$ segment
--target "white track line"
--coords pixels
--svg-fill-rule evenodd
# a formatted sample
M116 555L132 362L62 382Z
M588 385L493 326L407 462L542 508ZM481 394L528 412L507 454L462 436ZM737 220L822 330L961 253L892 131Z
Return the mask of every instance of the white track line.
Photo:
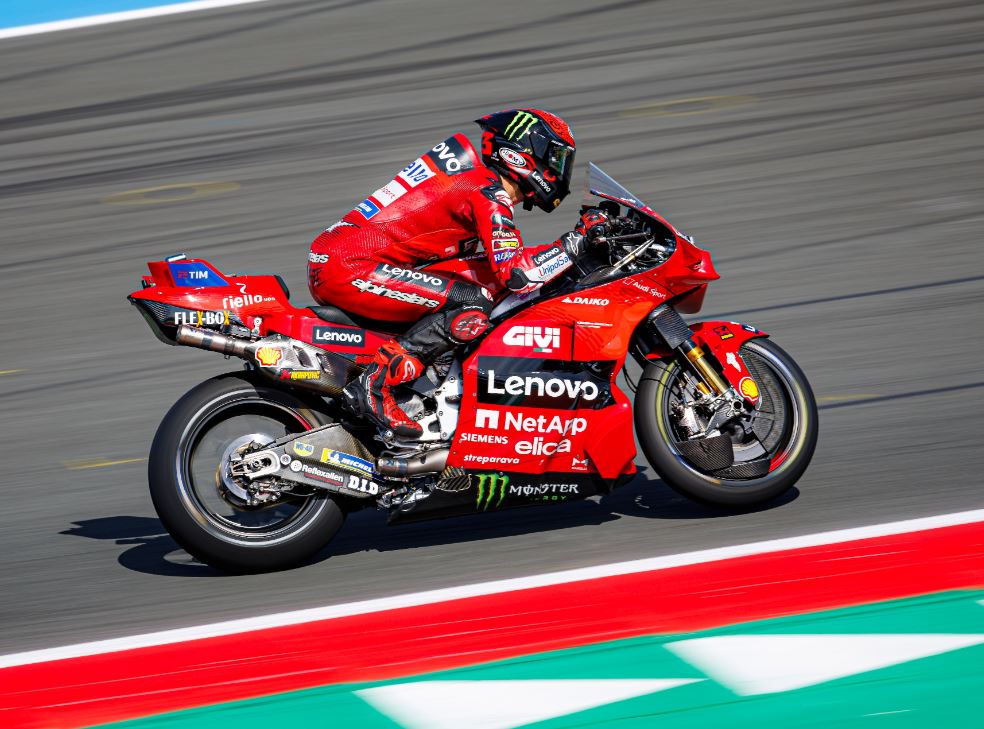
M9 28L0 29L0 40L4 39L108 24L225 7L246 4L265 2L270 0L195 0L193 1L120 12L102 14Z
M0 668L170 644L394 609L410 607L512 591L563 584L599 578L668 569L729 559L915 532L984 521L984 509L751 543L535 575L453 587L222 622L0 656Z

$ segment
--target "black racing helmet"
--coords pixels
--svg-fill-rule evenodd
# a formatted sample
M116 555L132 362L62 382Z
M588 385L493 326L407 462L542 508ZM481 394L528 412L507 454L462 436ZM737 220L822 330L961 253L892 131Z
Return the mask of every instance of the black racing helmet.
M535 205L547 212L552 212L569 193L576 144L569 126L560 118L548 112L536 109L516 109L496 112L475 121L483 128L481 151L484 164L517 183L524 194L524 208L528 210Z

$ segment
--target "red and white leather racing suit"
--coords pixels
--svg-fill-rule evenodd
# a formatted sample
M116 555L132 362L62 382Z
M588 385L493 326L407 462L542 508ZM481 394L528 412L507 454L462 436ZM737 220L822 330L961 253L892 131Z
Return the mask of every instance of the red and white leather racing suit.
M440 143L400 171L394 179L376 191L312 242L309 258L309 286L313 296L320 304L331 304L360 315L380 320L399 322L413 321L467 298L482 296L473 282L413 270L419 265L475 252L480 241L501 284L515 291L530 290L564 272L572 263L559 242L526 249L512 219L513 205L496 172L484 166L468 139L459 133Z
M493 294L483 286L468 279L416 270L422 264L472 253L481 241L498 281L514 291L526 292L556 277L573 264L560 241L526 250L512 219L513 205L497 173L484 165L465 135L455 134L406 166L394 179L376 191L313 242L309 256L309 287L315 299L358 315L389 322L417 322L402 335L382 346L364 373L344 390L354 409L370 416L383 430L407 438L418 437L423 430L397 405L390 388L421 376L424 366L458 345L478 337L487 329Z

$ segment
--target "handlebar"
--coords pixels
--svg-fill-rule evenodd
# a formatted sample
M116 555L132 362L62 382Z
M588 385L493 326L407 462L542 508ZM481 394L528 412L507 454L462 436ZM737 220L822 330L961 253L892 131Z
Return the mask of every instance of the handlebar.
M601 236L595 239L599 243L614 243L625 242L633 240L639 240L647 238L649 234L643 233L632 233L616 236L605 237Z

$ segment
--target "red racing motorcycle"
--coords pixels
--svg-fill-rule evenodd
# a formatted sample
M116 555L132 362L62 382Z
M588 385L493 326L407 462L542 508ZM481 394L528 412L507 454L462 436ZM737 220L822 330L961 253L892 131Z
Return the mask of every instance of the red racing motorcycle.
M517 296L499 288L484 255L432 263L420 271L455 273L499 291L485 336L432 364L421 378L397 390L399 405L424 428L424 436L409 443L386 435L345 409L340 391L367 366L381 344L400 332L332 306L294 307L282 279L275 275L225 275L206 261L178 255L150 263L142 288L128 297L164 343L201 348L245 360L245 369L205 381L185 394L163 418L149 457L149 484L156 511L172 537L195 558L226 571L255 572L286 568L314 555L339 531L347 513L368 506L388 510L391 524L534 505L555 504L606 493L631 480L636 471L633 424L648 462L668 485L693 500L728 507L746 507L774 498L793 486L808 466L817 442L818 414L809 383L792 358L754 325L725 321L687 323L681 315L699 312L708 283L719 278L707 253L593 164L587 188L615 223L596 254L531 295ZM632 399L615 384L629 354L643 369L637 383L625 376Z

